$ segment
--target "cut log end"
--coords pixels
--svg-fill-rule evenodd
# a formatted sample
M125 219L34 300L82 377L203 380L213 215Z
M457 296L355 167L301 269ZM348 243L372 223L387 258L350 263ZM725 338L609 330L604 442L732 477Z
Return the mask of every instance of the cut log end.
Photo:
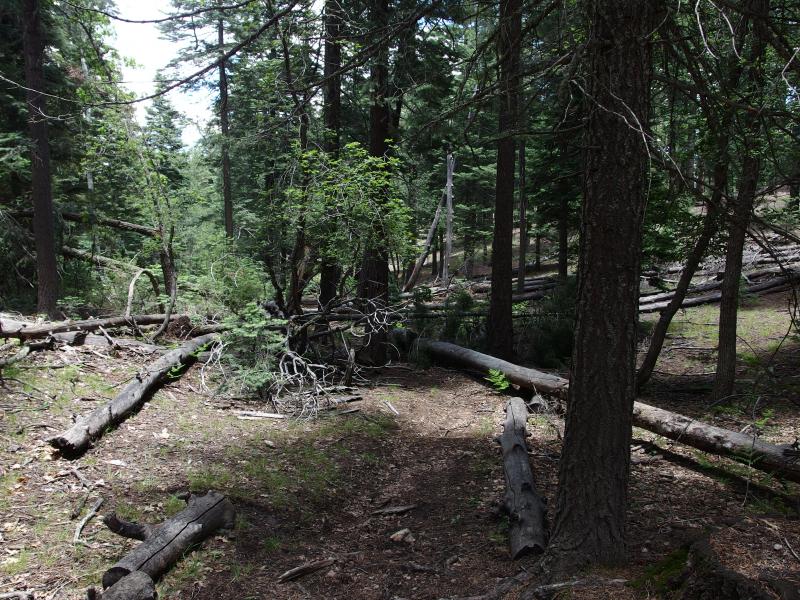
M157 594L153 579L147 574L141 571L135 571L131 573L124 573L119 576L115 582L102 593L90 593L88 597L104 600L156 600Z

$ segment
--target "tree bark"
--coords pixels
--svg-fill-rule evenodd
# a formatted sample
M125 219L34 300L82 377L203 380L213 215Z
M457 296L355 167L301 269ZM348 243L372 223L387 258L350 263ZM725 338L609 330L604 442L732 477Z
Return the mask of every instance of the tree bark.
M143 543L139 545L103 574L102 583L104 588L110 588L134 572L143 572L153 580L157 580L161 576L186 553L188 549L212 535L221 528L230 528L234 526L235 512L234 507L226 497L217 492L209 491L205 496L191 495L185 509L158 526L154 527L125 523L126 527L121 529L116 526L123 522L113 516L105 520L108 527L116 533L125 536L132 531L138 532L133 539L143 539ZM144 533L144 538L140 537L138 533Z
M619 564L625 560L625 525L628 495L632 409L635 393L637 322L642 221L646 202L647 151L642 133L634 128L646 128L650 103L651 43L648 38L654 29L653 8L649 1L629 0L587 0L585 4L591 29L588 43L586 152L575 336L563 450L559 466L559 479L553 535L545 559L546 570L556 577L593 564Z
M219 85L220 105L219 109L221 134L222 185L225 235L231 240L234 234L233 227L233 209L232 200L231 167L229 151L230 139L229 132L228 95L228 86L226 70L226 62L222 57L219 62ZM224 22L221 16L218 20L218 51L220 55L224 55Z
M526 171L525 140L520 140L519 145L519 180L518 185L519 207L519 256L517 273L518 285L517 291L521 293L524 291L526 269L527 263L528 235L527 230L528 226L527 211Z
M521 0L500 0L498 48L500 102L499 111L497 158L495 192L494 233L492 244L492 287L487 328L487 346L489 353L502 358L509 358L513 353L512 284L512 252L514 197L515 141L512 133L517 128L518 114L519 78L522 12Z
M338 156L340 145L341 113L341 76L335 73L341 68L341 46L340 41L342 16L339 0L325 0L325 26L324 63L323 74L325 81L323 88L323 122L325 130L323 144L323 149L334 156ZM335 297L341 270L332 257L323 257L320 275L320 295L319 302L322 307L328 306Z
M191 339L180 347L166 354L148 366L144 372L139 374L109 403L79 418L73 426L47 441L54 447L58 449L66 456L75 456L85 451L93 441L101 437L108 427L116 425L124 420L144 403L149 392L166 377L171 370L193 360L197 351L217 339L217 334L209 334Z
M373 222L372 239L366 251L361 270L359 284L359 296L367 301L367 310L381 312L388 303L388 282L389 278L388 253L385 243L385 235L382 218L376 218ZM371 156L385 159L389 148L387 142L391 117L388 101L388 48L386 43L381 43L374 57L371 69L372 95L370 107L370 131L369 150ZM387 330L379 326L367 328L368 344L362 349L361 358L370 364L377 366L386 362L386 349ZM370 17L372 26L380 32L388 26L389 14L389 0L370 0Z
M37 311L51 316L55 316L59 286L56 255L56 237L52 193L52 181L49 139L46 111L45 82L43 70L45 42L41 19L41 5L39 0L24 0L22 16L23 46L26 87L26 101L28 106L29 133L31 140L31 193L33 208L33 227L35 239L37 275Z
M527 553L541 554L547 545L546 519L546 508L543 500L537 492L531 467L526 440L526 429L528 410L522 398L513 398L506 403L506 418L503 432L500 438L506 483L506 490L504 508L510 519L510 544L511 558L516 559Z

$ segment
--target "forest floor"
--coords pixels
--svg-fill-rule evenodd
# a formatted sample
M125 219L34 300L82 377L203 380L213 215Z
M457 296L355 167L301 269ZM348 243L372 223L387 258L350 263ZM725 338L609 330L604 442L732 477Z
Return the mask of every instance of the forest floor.
M54 455L45 440L69 424L71 415L84 412L112 396L149 358L133 352L64 347L56 351L34 353L27 361L4 372L0 400L0 590L32 590L38 599L84 599L86 587L98 585L103 572L136 543L111 534L97 518L88 523L77 544L72 541L77 521L71 514L88 495L72 468L94 484L80 516L101 496L101 515L113 511L130 519L156 523L183 508L178 491L216 489L230 496L239 513L235 530L213 537L182 559L158 584L160 598L210 600L337 598L381 600L460 598L493 590L499 580L535 566L533 556L511 563L507 549L507 522L497 511L505 489L496 436L501 430L506 397L493 391L481 378L443 369L396 365L375 375L372 387L363 387L360 411L311 421L239 419L232 409L259 407L202 394L201 365L160 389L140 412L106 435L80 459L67 461ZM634 433L629 521L630 565L591 574L597 583L574 590L570 598L658 598L683 565L688 541L707 534L724 564L754 579L775 576L800 583L800 488L637 429ZM727 404L712 406L707 400L715 357L716 305L688 309L677 317L656 375L642 400L735 430L756 427L767 440L790 444L800 433L800 347L792 337L777 347L789 327L786 293L751 300L741 313L740 396ZM537 484L553 509L563 420L555 413L530 417L532 458ZM305 562L333 558L333 565L291 583L277 583L278 575ZM413 507L396 516L375 514L381 507ZM406 527L412 534L397 542L389 536Z

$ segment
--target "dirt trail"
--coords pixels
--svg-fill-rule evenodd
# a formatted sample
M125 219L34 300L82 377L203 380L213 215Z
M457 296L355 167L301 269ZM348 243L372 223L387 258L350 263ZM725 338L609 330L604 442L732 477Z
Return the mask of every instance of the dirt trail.
M0 445L0 592L31 588L39 598L78 600L89 586L98 584L102 571L135 543L111 535L96 518L87 525L77 546L71 542L77 520L70 517L88 495L82 515L99 495L106 499L101 514L115 510L127 518L156 523L182 508L177 491L216 489L229 495L239 510L236 530L213 538L183 559L158 585L161 599L333 598L389 600L454 598L480 594L494 588L498 580L535 565L531 557L512 564L508 559L505 521L496 510L503 493L503 475L494 438L500 431L505 398L470 376L437 368L418 370L403 366L384 370L364 392L360 412L307 422L238 419L231 409L255 407L211 398L201 392L199 365L158 392L144 408L77 461L54 460L45 439L70 422L70 414L86 411L113 394L142 364L143 357L126 351L113 357L88 347L36 354L0 388ZM746 477L744 469L636 431L633 449L630 521L631 565L597 574L602 579L626 578L633 585L600 585L575 591L573 598L653 598L674 572L687 542L708 531L727 564L755 579L771 572L800 578L800 524L784 498L797 488L782 490L783 496L760 492L741 480L713 469L721 466ZM553 505L562 422L558 417L531 416L532 460L540 491ZM652 392L655 403L702 412L692 395L671 393L664 375ZM294 582L276 583L279 575L303 563L330 558L336 563ZM88 492L71 470L74 466L94 487ZM381 509L411 507L401 514L374 514ZM391 535L405 528L411 532L403 541L392 541ZM784 426L799 415L783 407ZM676 373L687 366L666 362L665 367ZM786 438L790 424L769 435ZM731 425L732 414L720 413L721 423ZM776 482L759 480L762 485L781 491Z

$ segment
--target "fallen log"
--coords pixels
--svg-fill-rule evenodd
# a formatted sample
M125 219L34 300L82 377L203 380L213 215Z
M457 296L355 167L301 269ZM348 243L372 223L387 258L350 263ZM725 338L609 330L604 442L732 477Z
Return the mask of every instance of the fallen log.
M103 574L102 583L104 589L111 588L134 573L141 572L147 575L153 581L157 580L193 546L207 538L220 529L232 528L234 524L235 512L233 505L225 496L217 492L209 491L205 496L189 496L186 508L160 525L156 526L148 526L125 522L113 515L108 516L105 521L110 530L122 536L142 540L140 544ZM127 595L118 597L128 599Z
M99 438L108 427L118 424L143 404L148 393L175 367L190 362L199 350L217 339L215 333L191 339L182 346L169 352L148 366L143 372L138 374L111 402L78 419L73 426L47 441L67 456L79 454L86 450L91 442Z
M742 462L753 468L800 483L800 461L788 450L780 446L767 443L754 437L701 422L682 415L661 409L639 402L633 402L633 425L686 445ZM510 382L529 390L564 396L568 390L569 380L551 374L523 367L449 343L419 338L415 341L417 348L440 362L487 373L493 369L502 372ZM397 343L404 343L399 335L392 339Z
M157 595L153 579L148 575L141 571L136 571L122 578L116 583L103 592L97 592L93 588L88 591L87 596L88 600L156 600Z
M500 439L506 484L506 492L503 507L510 519L510 542L511 558L516 559L527 553L539 554L545 550L547 541L546 524L546 509L543 501L537 492L529 459L526 440L527 408L522 398L512 398L507 403L504 429Z
M778 291L791 285L799 277L794 275L779 277L745 287L745 293L755 294L768 291ZM719 302L721 299L721 291L707 293L703 295L685 299L681 305L684 308L706 304ZM640 304L639 311L641 313L659 312L668 306L669 301Z
M93 331L103 328L160 324L165 320L165 314L154 314L152 315L134 315L128 318L122 316L99 319L92 319L77 321L60 322L31 326L24 324L20 327L12 328L7 328L4 320L0 322L0 336L7 338L18 338L23 340L48 337L53 334L64 333L79 331L86 332ZM176 314L170 316L170 320L176 320L187 315Z
M502 372L510 382L526 389L558 395L565 395L568 387L568 380L555 375L519 366L509 362L446 342L435 341L425 338L418 338L415 345L417 350L441 362L478 371L485 374L490 370L494 369Z

